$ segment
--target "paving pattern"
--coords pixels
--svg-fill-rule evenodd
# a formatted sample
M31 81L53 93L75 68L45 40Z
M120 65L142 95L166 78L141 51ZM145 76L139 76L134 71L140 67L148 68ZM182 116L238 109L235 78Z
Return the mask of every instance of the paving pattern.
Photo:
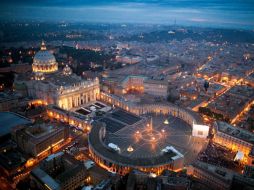
M191 126L182 120L178 118L171 116L157 115L151 114L146 117L152 117L152 128L150 123L150 119L141 126L126 126L122 128L114 133L109 132L107 136L107 143L111 142L119 146L121 150L120 154L127 157L134 158L149 158L154 157L161 154L161 150L168 146L173 146L185 156L185 164L189 164L191 162L196 158L199 151L206 147L207 143L204 139L201 139L191 136ZM168 124L164 123L167 118Z

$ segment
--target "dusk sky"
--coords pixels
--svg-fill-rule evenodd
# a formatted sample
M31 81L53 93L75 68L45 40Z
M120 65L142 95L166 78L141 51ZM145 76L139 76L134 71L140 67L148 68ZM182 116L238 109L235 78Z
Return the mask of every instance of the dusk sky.
M254 0L1 0L0 17L1 20L23 20L50 21L95 22L126 23L148 23L169 24L173 24L175 19L178 25L208 26L225 27L234 27L254 29Z

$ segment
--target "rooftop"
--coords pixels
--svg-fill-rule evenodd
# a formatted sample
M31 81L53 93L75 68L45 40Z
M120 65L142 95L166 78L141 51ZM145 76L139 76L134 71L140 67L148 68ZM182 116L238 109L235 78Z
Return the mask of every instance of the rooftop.
M228 181L230 183L234 175L234 173L232 171L228 170L225 168L218 167L214 165L209 164L202 162L198 161L193 164L193 165L198 168L208 173L217 178L221 179L223 182Z
M42 162L39 167L35 168L32 172L33 175L41 180L52 189L55 189L67 180L71 179L70 176L74 176L79 172L82 170L86 170L84 164L71 156L63 153L57 153L59 154L52 155L46 159L42 161ZM47 165L51 163L49 162L54 162L58 166L57 169L52 169L53 165ZM52 166L50 167L47 166Z
M51 122L49 123L44 123L26 124L20 125L12 129L14 133L16 133L19 135L25 135L27 139L28 139L33 143L39 143L52 136L52 135L56 135L56 133L65 129L65 127L64 125L57 122Z
M0 148L5 150L3 151L1 151L0 154L0 163L5 169L10 170L15 169L23 165L26 161L26 160L22 155L17 149L16 147L10 147L12 148L6 147L2 147Z
M129 125L131 125L139 121L140 119L141 121L141 118L133 114L132 114L120 109L118 109L111 113L111 117L114 119L118 120Z
M254 99L254 88L246 85L238 85L233 87L227 92L230 93L233 95L241 97L244 97L248 99Z
M164 85L168 85L168 81L166 80L160 80L148 79L143 82L146 84L153 84Z
M1 92L0 95L0 103L3 102L5 102L18 99L22 97L18 94L14 93L5 93Z
M132 125L136 123L142 119L142 118L138 116L131 113L125 111L121 109L116 109L106 114L103 118L101 118L97 119L101 122L105 123L106 129L108 131L112 133L114 133L120 130L126 126L128 125Z
M38 138L44 135L46 135L55 131L55 130L52 125L40 124L35 124L37 125L32 125L26 128L25 132L26 130L26 134L27 133L36 138Z
M236 138L238 138L245 141L250 143L253 144L254 144L254 134L250 132L246 131L243 129L235 127L225 122L217 121L216 121L218 128L219 131L227 134Z
M83 79L75 74L65 75L61 72L63 71L59 71L57 72L45 75L45 79L40 81L35 81L37 82L41 82L47 84L47 83L51 84L55 87L68 87L73 86L77 87L82 86L88 86L94 84L94 81L92 80L87 80ZM19 74L17 77L16 81L30 81L33 77L34 74L32 73L28 73L24 74Z
M54 61L56 61L54 56L50 51L44 50L43 51L39 51L35 54L34 59L34 63L43 64L51 64L56 62Z
M34 169L34 171L33 169L31 173L33 177L34 177L38 180L43 182L43 184L46 184L50 189L55 190L59 189L59 185L60 187L59 183L58 183L44 171L40 168L38 167Z
M9 112L0 112L0 136L6 135L7 134L11 132L11 129L19 125L29 124L33 123L30 120L22 116L15 113Z
M58 73L51 74L46 76L46 80L45 78L44 82L49 82L57 86L74 86L72 85L77 84L85 81L85 83L89 84L89 81L82 80L81 77L77 76L76 74L66 75L65 75L61 72L56 72Z
M250 98L248 98L244 95L235 95L227 91L226 93L220 96L214 101L209 103L207 107L208 108L213 112L222 114L224 115L230 120L234 119L237 115L237 114L241 112L249 102L250 100Z

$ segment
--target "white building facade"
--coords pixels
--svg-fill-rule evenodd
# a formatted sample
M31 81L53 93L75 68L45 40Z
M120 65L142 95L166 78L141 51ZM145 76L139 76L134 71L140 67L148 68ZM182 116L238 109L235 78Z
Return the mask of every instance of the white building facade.
M26 91L26 95L35 99L39 99L43 100L47 104L54 104L63 109L68 110L79 106L85 104L95 101L100 92L99 86L99 82L98 78L91 80L85 80L75 74L72 73L71 69L68 65L61 71L59 71L57 63L53 54L46 50L45 44L43 41L41 49L34 57L34 62L32 66L33 70L33 73L22 75L17 76L14 84L18 87L22 86L22 92Z

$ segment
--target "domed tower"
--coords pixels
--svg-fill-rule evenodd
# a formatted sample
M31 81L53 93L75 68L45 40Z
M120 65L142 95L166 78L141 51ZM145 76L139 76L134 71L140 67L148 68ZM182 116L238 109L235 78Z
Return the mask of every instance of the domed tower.
M42 41L41 47L40 51L35 54L33 61L32 68L33 72L38 73L36 72L47 73L52 73L57 71L58 69L58 65L54 56L54 55L47 50L46 46L44 41Z
M62 73L64 74L62 75L68 76L72 74L72 70L67 64L64 68Z

